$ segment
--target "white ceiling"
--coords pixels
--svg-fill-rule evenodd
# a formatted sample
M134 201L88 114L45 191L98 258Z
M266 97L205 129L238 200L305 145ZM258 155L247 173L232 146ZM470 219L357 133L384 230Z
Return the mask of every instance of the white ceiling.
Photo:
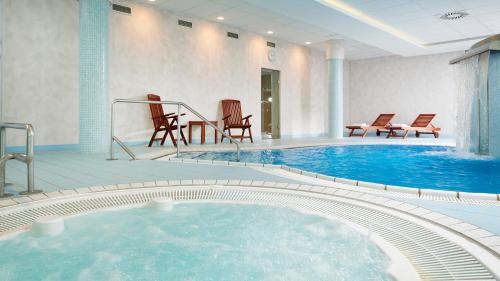
M303 45L307 41L312 42L312 47L323 48L323 42L331 38L344 38L346 42L346 58L350 60L383 56L394 54L406 56L464 50L468 48L479 39L448 43L442 42L461 40L473 37L485 36L500 33L500 0L333 0L347 5L423 43L424 47L418 46L334 8L321 4L322 0L159 0L154 1L140 0L160 7L176 13L216 21L218 16L224 16L223 24L257 33L267 37L276 38ZM444 13L463 9L471 15L462 19L451 21L440 20L439 16ZM272 30L275 34L267 35L267 30Z

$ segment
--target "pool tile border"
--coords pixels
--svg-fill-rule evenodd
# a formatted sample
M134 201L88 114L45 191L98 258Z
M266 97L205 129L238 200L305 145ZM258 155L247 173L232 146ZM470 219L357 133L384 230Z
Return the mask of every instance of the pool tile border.
M307 171L285 165L265 164L260 163L244 162L226 161L204 160L184 158L177 158L174 156L164 157L168 161L181 163L200 164L205 164L225 166L241 166L274 169L279 169L304 176L347 185L355 187L362 187L380 191L387 191L401 195L407 194L421 198L433 200L458 201L468 203L473 203L480 204L486 202L500 202L500 194L476 193L457 191L450 191L433 189L406 187L382 184L370 182L341 178Z
M32 203L61 198L67 196L73 196L79 194L96 193L107 192L115 190L167 187L206 186L235 186L280 189L291 190L327 195L333 195L378 205L408 214L438 225L463 236L479 244L488 249L500 259L500 236L494 234L488 231L467 222L462 221L428 209L375 194L368 193L361 191L344 189L339 187L268 181L252 180L204 180L195 179L191 180L166 180L118 184L102 186L95 186L70 189L20 197L0 199L0 213L11 208L19 206L28 206Z

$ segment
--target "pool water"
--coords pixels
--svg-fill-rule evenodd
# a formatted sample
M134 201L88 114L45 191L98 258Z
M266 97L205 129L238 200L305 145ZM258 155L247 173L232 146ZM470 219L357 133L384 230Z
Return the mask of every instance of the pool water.
M0 241L0 280L394 280L386 273L389 263L388 258L365 236L342 224L317 216L303 214L290 209L247 205L223 204L177 204L170 213L144 208L95 213L66 219L66 230L57 237L39 237L27 232L10 239Z
M249 151L241 151L241 161L272 164L280 164L326 175L363 181L392 185L458 191L488 193L500 193L500 160L484 157L458 154L452 148L436 146L371 145L347 145L345 146L332 146L305 148L271 150ZM209 152L207 153L188 154L183 157L199 159L234 161L236 157L235 152Z

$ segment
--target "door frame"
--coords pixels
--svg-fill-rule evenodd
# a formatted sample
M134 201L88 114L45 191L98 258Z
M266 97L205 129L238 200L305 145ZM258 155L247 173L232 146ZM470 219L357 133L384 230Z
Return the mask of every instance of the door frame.
M261 89L262 87L262 74L266 72L271 74L271 95L272 99L271 106L272 139L278 139L281 137L280 128L280 113L281 115L280 104L280 70L273 69L262 67L261 70ZM261 119L262 117L262 111L261 113ZM262 96L262 91L261 94Z

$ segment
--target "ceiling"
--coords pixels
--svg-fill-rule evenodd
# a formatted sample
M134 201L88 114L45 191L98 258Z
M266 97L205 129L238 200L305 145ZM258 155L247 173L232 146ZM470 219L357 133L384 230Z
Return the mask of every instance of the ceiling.
M260 34L267 37L280 39L299 44L310 42L312 48L323 48L326 40L333 38L341 38L345 39L346 58L351 60L392 55L409 56L465 50L483 37L500 32L500 0L157 0L153 2L146 0L137 0L163 8L176 13L218 22L226 25ZM466 11L470 16L456 20L441 20L438 16L451 11ZM224 21L218 21L217 16L224 16ZM267 30L273 30L273 35L267 34Z

